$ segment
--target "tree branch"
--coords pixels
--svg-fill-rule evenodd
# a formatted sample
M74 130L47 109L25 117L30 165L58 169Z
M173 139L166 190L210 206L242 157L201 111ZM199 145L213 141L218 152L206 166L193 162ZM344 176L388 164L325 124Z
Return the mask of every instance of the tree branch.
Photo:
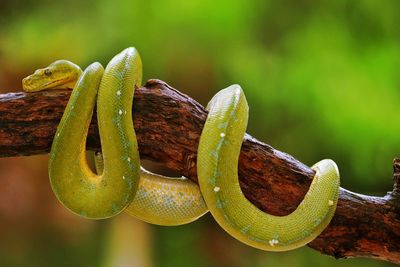
M198 141L207 113L203 107L191 98L181 93L159 80L149 80L146 85L136 91L134 101L134 125L138 139L141 158L160 162L169 168L196 181L196 157ZM394 190L383 197L376 197L357 194L341 188L337 210L331 223L319 237L308 245L314 249L337 258L358 257L367 257L400 263L400 159L394 161L394 172L395 183ZM239 162L240 185L246 197L263 211L276 215L286 215L293 211L301 201L309 187L314 171L291 156L258 141L249 135L245 135ZM0 95L0 157L21 156L48 153L57 126L69 98L70 92L63 90L54 90L35 93L15 93ZM90 128L87 145L90 150L100 150L100 145L95 115Z

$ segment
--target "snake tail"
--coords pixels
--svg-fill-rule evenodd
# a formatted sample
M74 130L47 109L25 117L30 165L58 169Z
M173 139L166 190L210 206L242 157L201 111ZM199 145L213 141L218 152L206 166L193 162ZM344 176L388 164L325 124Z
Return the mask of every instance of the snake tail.
M339 174L336 164L331 160L323 160L312 167L316 172L308 192L295 211L286 216L274 216L263 212L246 199L240 188L238 177L238 163L239 155L248 120L248 105L240 85L233 85L217 93L210 102L208 106L209 113L201 135L198 150L197 170L199 183L202 194L211 213L219 225L233 237L246 244L262 250L275 251L283 251L293 249L305 245L321 233L331 220L337 204L339 189Z

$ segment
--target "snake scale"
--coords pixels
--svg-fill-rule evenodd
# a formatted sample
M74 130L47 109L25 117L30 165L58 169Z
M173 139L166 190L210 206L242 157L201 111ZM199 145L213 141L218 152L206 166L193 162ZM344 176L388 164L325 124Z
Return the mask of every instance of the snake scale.
M100 63L93 63L82 72L81 68L70 61L59 60L23 79L23 88L27 92L56 88L74 88L56 132L51 149L49 164L49 175L52 188L60 202L71 211L86 218L99 219L115 216L122 211L150 223L162 225L179 225L193 221L209 211L221 227L231 235L245 244L268 251L281 251L293 249L305 245L321 233L329 223L335 211L338 199L340 178L337 166L332 160L322 160L312 167L316 172L308 192L295 211L286 216L274 216L263 212L246 199L240 188L237 169L239 155L248 120L248 105L243 91L239 85L233 85L217 93L207 105L209 113L200 138L197 163L199 186L184 177L167 177L149 172L140 166L138 146L132 121L132 105L135 88L140 87L142 76L142 65L140 57L136 49L131 47L124 50L113 58L104 69ZM97 113L102 153L95 155L96 171L92 171L88 164L85 146L88 129L95 104L97 104Z

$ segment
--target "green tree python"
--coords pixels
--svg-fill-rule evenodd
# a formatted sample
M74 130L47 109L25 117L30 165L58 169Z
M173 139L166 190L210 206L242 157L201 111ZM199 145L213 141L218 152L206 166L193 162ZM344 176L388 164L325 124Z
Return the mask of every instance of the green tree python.
M132 106L134 91L141 84L142 72L142 62L135 48L127 48L113 58L104 70L100 63L93 63L83 71L74 63L64 60L59 60L23 79L23 89L28 92L56 88L74 88L56 132L51 149L49 163L49 175L52 188L60 202L74 213L89 218L98 219L111 217L125 210L129 214L150 223L162 225L180 225L197 219L209 210L219 225L232 236L246 244L266 251L285 251L305 245L319 235L329 223L335 211L338 199L340 178L337 166L332 160L322 160L312 167L316 172L308 192L295 211L286 216L275 216L263 212L246 199L240 188L237 169L239 155L248 120L248 106L244 93L239 85L233 85L217 93L208 104L207 108L209 112L199 141L197 166L199 186L184 177L166 177L152 173L140 167L138 147L132 121ZM92 171L87 162L85 146L88 129L95 103L97 103L97 113L102 153L96 156L96 172Z

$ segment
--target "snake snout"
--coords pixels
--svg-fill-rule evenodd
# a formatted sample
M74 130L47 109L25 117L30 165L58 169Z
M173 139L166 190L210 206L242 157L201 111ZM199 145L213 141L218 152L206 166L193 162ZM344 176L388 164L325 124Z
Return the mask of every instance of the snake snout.
M23 90L27 91L32 90L32 81L31 76L28 76L22 79L22 84Z

